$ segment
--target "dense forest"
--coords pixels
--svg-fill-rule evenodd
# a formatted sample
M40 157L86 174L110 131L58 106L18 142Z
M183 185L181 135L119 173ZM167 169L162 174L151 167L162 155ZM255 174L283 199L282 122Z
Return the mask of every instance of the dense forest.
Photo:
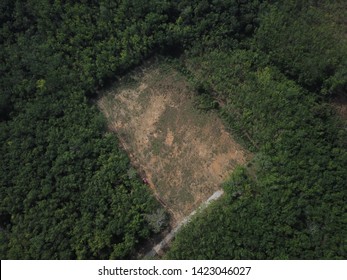
M329 103L331 97L346 94L347 64L346 23L340 21L343 17L338 10L342 8L341 3L335 6L309 2L305 6L301 0L269 5L259 13L259 24L252 38L237 48L226 51L212 50L199 55L186 58L184 71L190 77L206 101L210 95L221 102L219 111L231 131L239 135L244 144L255 152L255 158L245 167L239 167L224 185L226 196L207 211L202 213L180 232L167 256L168 258L189 259L345 259L347 255L347 219L346 208L347 180L346 123L337 118Z
M346 187L347 177L346 124L338 118L328 102L334 97L347 94L347 68L346 5L344 1L310 0L302 1L182 0L178 1L140 0L65 1L61 0L2 0L0 4L1 29L0 100L0 259L121 259L133 257L139 244L161 229L156 226L153 218L161 207L131 165L126 153L121 149L115 135L107 131L106 121L95 105L99 92L148 58L158 55L170 59L195 87L202 102L214 104L206 107L218 111L227 126L256 156L247 166L238 168L224 185L226 195L205 212L201 213L179 233L166 257L177 259L336 259L347 257L347 192Z

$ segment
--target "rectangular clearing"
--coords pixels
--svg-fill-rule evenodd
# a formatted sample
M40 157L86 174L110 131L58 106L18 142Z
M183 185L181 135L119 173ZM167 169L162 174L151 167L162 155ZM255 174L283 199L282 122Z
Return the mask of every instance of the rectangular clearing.
M136 71L120 86L107 92L99 101L99 106L108 119L110 130L116 132L124 148L129 154L133 164L147 181L157 198L172 215L172 226L180 222L218 189L220 189L220 185L230 174L236 166L246 162L248 155L242 147L234 141L230 134L226 130L215 112L201 112L194 107L195 94L183 76L176 71L165 65L151 65Z

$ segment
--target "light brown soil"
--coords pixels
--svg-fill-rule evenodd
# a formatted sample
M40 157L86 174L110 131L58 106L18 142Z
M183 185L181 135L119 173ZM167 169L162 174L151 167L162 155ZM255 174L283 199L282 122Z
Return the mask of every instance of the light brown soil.
M134 80L133 85L126 85L111 91L99 100L99 106L109 120L109 128L116 133L125 149L129 154L132 162L146 178L158 199L172 215L172 226L178 223L218 189L223 181L228 177L236 165L244 164L249 156L233 139L215 113L198 111L194 105L194 95L188 84L182 76L174 71L161 66L151 66L132 76Z

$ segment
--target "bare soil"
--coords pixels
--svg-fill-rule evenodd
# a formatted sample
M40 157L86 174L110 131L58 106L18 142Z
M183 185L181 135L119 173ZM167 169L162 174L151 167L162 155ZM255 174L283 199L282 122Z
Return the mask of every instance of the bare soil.
M109 91L99 101L99 106L106 116L109 122L109 129L116 132L124 148L129 154L133 164L147 181L157 198L171 214L172 218L171 225L175 226L180 222L212 194L219 189L221 184L231 173L236 165L244 164L248 160L250 155L239 145L225 129L221 121L214 112L200 112L194 105L195 96L184 77L175 71L164 65L152 65L138 70L134 73L120 86Z

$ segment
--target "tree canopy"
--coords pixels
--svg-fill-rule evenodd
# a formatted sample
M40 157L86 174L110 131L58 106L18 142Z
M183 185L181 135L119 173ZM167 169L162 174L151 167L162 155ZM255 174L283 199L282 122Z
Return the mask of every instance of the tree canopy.
M265 1L209 0L151 1L125 0L118 1L4 0L0 4L0 152L0 255L2 259L116 259L132 257L140 243L159 230L148 218L162 211L160 205L132 169L129 159L119 144L116 136L107 132L106 121L94 103L100 91L149 57L156 55L170 56L196 87L207 108L219 110L227 126L256 154L249 166L239 168L225 185L226 196L194 220L181 231L168 254L167 258L307 258L346 259L346 125L338 120L327 102L331 96L346 93L347 48L345 26L345 1ZM215 98L224 105L218 107Z

